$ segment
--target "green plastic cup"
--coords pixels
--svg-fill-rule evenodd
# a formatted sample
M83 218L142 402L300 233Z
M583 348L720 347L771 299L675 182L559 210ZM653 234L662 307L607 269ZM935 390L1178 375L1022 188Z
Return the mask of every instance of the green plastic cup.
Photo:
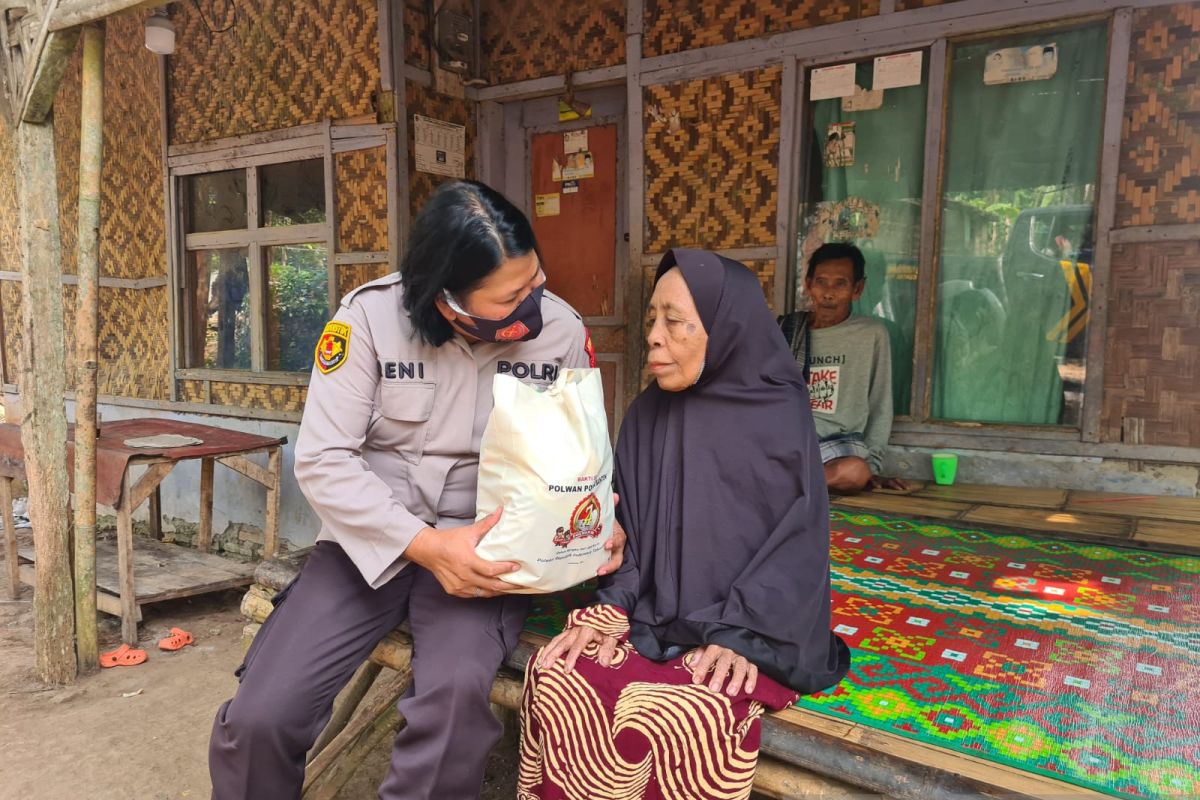
M957 453L938 452L931 455L932 467L935 482L940 485L952 485L955 481L958 459Z

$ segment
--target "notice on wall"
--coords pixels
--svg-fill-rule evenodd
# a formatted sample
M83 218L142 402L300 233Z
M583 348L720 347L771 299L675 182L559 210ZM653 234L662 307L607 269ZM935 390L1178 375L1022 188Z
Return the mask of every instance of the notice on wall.
M560 215L560 196L557 192L550 194L537 194L535 200L535 211L536 217L548 217Z
M562 194L567 194L578 193L579 189L579 180L566 180L562 182Z
M825 166L829 168L849 167L854 165L855 161L856 133L855 135L855 122L837 122L829 125L827 129L827 136L824 149Z
M565 153L569 154L577 152L583 152L588 150L588 132L586 128L581 130L571 131L564 133L564 147Z
M566 154L566 163L562 169L562 180L566 181L571 180L589 179L594 177L594 165L592 153L586 150Z
M455 124L419 115L414 115L414 146L416 167L417 171L457 178L465 178L465 126Z
M1007 48L993 51L989 54L985 63L984 80L985 85L998 85L1028 81L1045 80L1054 76L1057 72L1058 58L1057 43L1052 43L1031 47Z
M842 98L842 112L847 113L864 112L878 109L882 107L884 98L884 90L867 90L856 85L854 93L850 96Z
M923 51L913 51L904 53L877 57L874 62L873 90L882 90L920 85L922 80Z
M856 64L850 63L812 70L810 80L810 99L814 101L846 97L850 96L854 93L855 85Z

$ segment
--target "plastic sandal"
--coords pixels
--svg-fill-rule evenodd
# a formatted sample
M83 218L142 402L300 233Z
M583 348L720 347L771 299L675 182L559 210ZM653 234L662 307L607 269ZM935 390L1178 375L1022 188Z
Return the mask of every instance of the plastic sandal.
M135 666L146 661L147 657L145 650L131 647L127 644L122 644L119 648L102 654L98 657L101 668L111 668L119 666Z
M194 639L193 635L186 631L177 627L173 627L169 636L159 641L158 646L161 650L168 651L177 651L188 645L194 644Z

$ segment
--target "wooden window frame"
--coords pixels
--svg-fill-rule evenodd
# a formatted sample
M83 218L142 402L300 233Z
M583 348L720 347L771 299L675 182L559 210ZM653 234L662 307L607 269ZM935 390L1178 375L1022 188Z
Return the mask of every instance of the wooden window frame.
M337 217L334 164L336 154L385 146L388 158L389 198L393 182L397 133L393 124L341 124L327 122L200 143L166 147L170 255L172 384L179 380L194 380L279 385L307 386L311 373L266 369L266 281L262 251L274 245L324 243L327 255L327 312L331 317L337 306L337 269L344 264L385 262L392 259L395 232L389 234L389 251L374 253L338 253L337 248ZM195 363L187 334L190 312L186 297L189 287L188 254L194 251L246 247L251 287L251 368L246 370L181 366ZM325 220L319 223L272 227L259 225L259 169L264 166L321 158L324 176ZM186 194L183 182L190 176L236 169L246 169L247 228L199 233L186 233Z

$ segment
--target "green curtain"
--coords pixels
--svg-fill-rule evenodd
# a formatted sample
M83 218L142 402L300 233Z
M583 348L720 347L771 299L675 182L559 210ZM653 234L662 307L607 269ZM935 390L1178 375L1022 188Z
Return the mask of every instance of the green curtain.
M845 200L861 199L865 208L878 209L879 221L870 235L845 234L856 227L853 223L821 231L822 240L852 241L862 249L866 260L866 287L862 297L855 305L854 312L880 318L889 329L892 351L894 408L896 415L909 414L912 381L927 89L925 78L919 86L885 90L882 107L870 111L843 112L841 99L817 101L810 105L812 125L811 146L809 156L810 174L821 178L810 182L813 191L806 206L801 227L801 252L811 252L802 240L818 233L813 221L839 213L847 214ZM854 163L845 167L827 167L824 158L824 146L830 124L853 121L856 141ZM857 84L864 89L872 88L873 60L857 66Z
M1082 357L1083 331L1061 328L1063 321L1077 320L1092 259L1094 196L1105 94L1107 27L1102 24L1065 31L1047 31L954 48L950 74L934 380L933 415L942 419L1029 424L1063 423L1064 393L1058 366L1068 357ZM1053 78L995 86L984 84L985 60L998 48L1046 45L1057 43L1058 67Z

